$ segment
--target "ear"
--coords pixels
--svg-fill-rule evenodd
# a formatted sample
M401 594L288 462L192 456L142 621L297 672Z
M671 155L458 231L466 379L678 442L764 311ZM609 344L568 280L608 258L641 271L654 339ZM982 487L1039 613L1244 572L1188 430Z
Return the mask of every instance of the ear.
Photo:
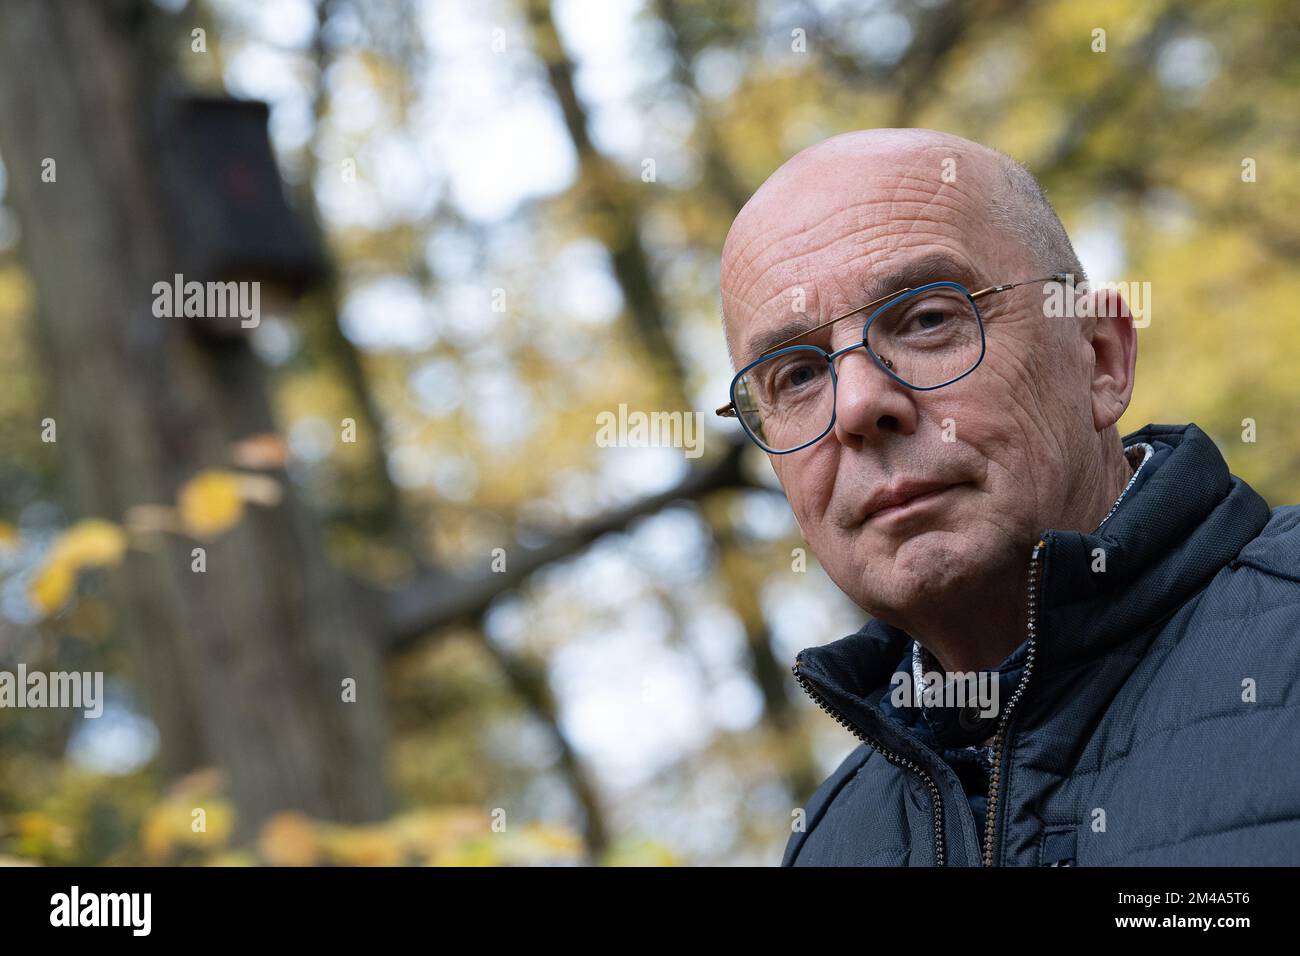
M1129 405L1133 389L1137 347L1136 332L1131 313L1125 301L1116 290L1103 288L1088 292L1092 314L1095 318L1091 325L1089 340L1094 356L1091 390L1094 425L1099 432L1115 424Z

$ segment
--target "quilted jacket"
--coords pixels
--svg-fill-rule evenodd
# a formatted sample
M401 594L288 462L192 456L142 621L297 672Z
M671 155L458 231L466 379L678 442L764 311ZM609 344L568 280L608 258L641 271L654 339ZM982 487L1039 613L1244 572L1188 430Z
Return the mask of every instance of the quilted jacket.
M911 636L875 620L844 639L801 651L794 664L795 679L814 700L861 742L809 798L786 847L782 865L1300 865L1300 505L1274 509L1229 469L1211 438L1191 425L1150 425L1123 440L1152 443L1160 462L1095 534L1046 529L1031 556L1025 667L994 717L962 716L990 721L974 735L993 738L986 817L978 820L952 767L887 705L892 677L910 661Z

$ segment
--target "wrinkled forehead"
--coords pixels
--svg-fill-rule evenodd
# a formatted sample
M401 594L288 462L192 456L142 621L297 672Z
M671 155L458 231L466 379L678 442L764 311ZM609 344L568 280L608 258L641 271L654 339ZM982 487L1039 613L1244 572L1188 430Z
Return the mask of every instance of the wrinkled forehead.
M839 157L773 175L735 220L724 247L720 288L728 342L737 363L749 357L746 342L764 327L789 322L793 312L816 324L889 292L894 281L950 279L957 282L978 281L996 258L996 236L986 227L988 199L984 173L968 158L946 163L952 150L922 149L910 153L849 162Z

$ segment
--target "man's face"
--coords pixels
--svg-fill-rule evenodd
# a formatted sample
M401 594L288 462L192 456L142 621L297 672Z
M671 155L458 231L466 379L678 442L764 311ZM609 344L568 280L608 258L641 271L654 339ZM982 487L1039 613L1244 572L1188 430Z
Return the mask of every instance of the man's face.
M1044 317L1044 287L1036 283L979 300L988 346L980 367L953 385L932 391L914 391L890 379L861 348L837 359L836 425L819 443L802 450L770 458L806 539L833 580L868 613L900 626L932 602L970 598L996 573L1023 562L1042 530L1076 522L1075 493L1100 455L1090 395L1092 348L1069 319ZM739 368L758 356L748 342L797 318L812 327L897 289L938 280L957 281L971 290L1043 275L1018 241L986 225L988 186L1001 173L984 154L958 155L956 182L943 182L944 161L955 151L931 145L904 152L894 148L866 158L837 150L788 164L765 185L736 220L724 250L722 284L728 336ZM866 312L801 341L832 351L861 341ZM884 489L914 492L937 485L934 492L868 515L870 501ZM794 311L802 294L806 312Z

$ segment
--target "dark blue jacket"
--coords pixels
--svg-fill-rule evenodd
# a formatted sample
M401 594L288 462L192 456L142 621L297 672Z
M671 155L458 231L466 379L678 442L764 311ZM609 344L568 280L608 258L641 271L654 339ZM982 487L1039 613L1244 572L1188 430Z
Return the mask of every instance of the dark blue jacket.
M852 636L799 653L794 668L796 679L820 706L862 741L806 802L803 826L792 833L781 865L1300 865L1300 505L1271 510L1256 492L1229 471L1215 444L1197 426L1150 425L1123 440L1151 442L1161 461L1096 534L1046 530L1031 562L1026 645L1014 691L987 725L965 728L972 738L994 737L985 818L977 820L956 771L943 757L944 743L907 725L913 718L881 704L892 688L891 677L910 659L908 634L874 620ZM1097 548L1104 550L1105 572L1094 571Z

